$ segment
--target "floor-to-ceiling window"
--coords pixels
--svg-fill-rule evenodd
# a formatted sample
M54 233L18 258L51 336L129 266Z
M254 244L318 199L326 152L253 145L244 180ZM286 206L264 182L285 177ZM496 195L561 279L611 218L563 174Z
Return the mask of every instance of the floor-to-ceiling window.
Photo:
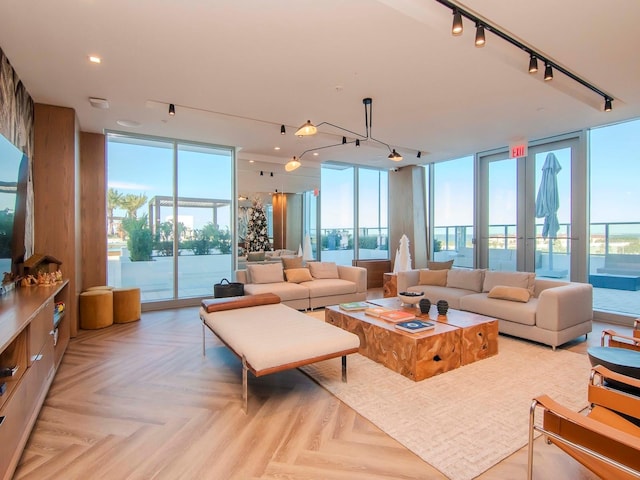
M355 196L354 167L347 165L324 165L321 169L321 251L320 258L325 261L332 261L342 265L351 265L354 255L354 237L355 229L354 200Z
M107 138L108 283L114 286L140 286L142 302L170 301L212 295L212 285L225 277L231 278L232 266L232 230L233 150L228 148L162 139L132 136L110 133ZM215 175L203 175L203 172L215 172Z
M377 170L362 168L358 168L358 245L357 258L361 260L376 259L387 259L389 255L388 242L388 172L384 170Z
M433 260L440 261L454 260L454 265L461 267L474 267L474 156L470 156L444 162L433 165L433 220Z
M599 310L610 311L636 316L640 315L640 207L640 189L638 183L640 176L640 163L637 152L640 148L640 119L628 122L590 130L590 203L589 280L594 286L594 307Z

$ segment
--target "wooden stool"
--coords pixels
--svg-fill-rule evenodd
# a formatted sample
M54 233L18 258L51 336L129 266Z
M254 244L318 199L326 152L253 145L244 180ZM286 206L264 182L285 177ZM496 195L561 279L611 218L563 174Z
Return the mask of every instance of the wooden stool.
M83 329L98 329L113 325L113 294L111 290L101 289L89 291L80 293L80 327Z
M133 322L141 319L140 288L115 288L113 291L113 320L116 324Z

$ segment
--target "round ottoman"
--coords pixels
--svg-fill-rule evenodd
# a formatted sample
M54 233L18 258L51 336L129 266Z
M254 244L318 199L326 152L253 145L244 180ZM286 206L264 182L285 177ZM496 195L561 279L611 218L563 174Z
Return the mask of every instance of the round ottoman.
M113 294L111 290L99 289L97 290L85 291L80 294L80 328L85 329L98 329L113 325Z
M113 320L116 324L133 322L139 320L141 316L140 288L115 288L113 291Z
M85 291L104 290L112 290L115 288L111 286L102 285L104 286L95 286L85 289Z

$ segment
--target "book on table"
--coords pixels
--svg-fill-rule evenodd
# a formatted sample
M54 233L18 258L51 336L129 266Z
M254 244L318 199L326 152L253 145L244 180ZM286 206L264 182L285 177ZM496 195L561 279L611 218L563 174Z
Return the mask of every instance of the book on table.
M379 317L384 313L392 311L392 309L387 308L378 306L377 307L373 307L365 309L364 312L367 316L368 315L375 317Z
M432 322L425 322L417 319L411 321L401 322L396 324L395 327L401 330L412 333L416 333L421 332L435 328L435 324Z
M370 307L371 305L365 302L347 302L349 303L345 303L339 304L339 308L346 311L362 311Z
M415 314L402 310L393 310L381 313L380 318L396 323L410 320L415 319Z

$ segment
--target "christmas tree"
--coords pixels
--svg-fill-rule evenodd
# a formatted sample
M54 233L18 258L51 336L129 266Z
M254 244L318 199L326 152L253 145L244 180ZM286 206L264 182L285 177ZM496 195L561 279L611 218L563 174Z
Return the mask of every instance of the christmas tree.
M246 239L248 252L271 251L271 246L268 238L267 225L267 220L263 206L258 202L254 202L253 206L248 211L248 219Z

